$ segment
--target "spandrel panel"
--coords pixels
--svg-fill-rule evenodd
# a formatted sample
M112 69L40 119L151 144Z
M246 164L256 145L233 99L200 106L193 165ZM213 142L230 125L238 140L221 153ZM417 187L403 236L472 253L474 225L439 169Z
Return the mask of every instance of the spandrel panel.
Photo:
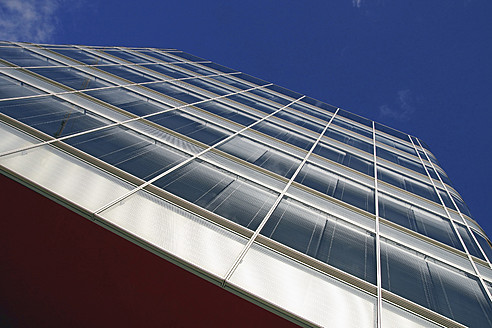
M231 134L230 132L217 126L179 110L175 110L149 117L148 120L179 133L196 140L209 145L212 145L222 140Z
M176 170L153 183L155 185L201 207L207 209L232 221L252 230L256 229L273 204L278 194L216 167L199 160L194 161Z
M301 161L285 153L281 152L248 138L237 136L218 147L218 149L235 156L255 165L259 166L272 172L276 173L289 179L294 173Z
M313 153L340 164L344 165L367 175L372 176L374 175L374 169L372 163L362 158L330 146L324 142L320 142L316 147L313 152Z
M386 328L387 327L410 328L438 328L442 326L426 320L423 318L413 313L407 311L392 304L388 302L382 302L382 311L381 326Z
M284 198L270 217L262 230L261 234L310 256L369 282L375 284L376 280L375 247L374 235L368 232L305 205L292 199Z
M383 218L416 232L460 250L464 251L451 225L450 221L427 211L420 209L410 204L380 193L378 198L379 200L379 215Z
M18 47L7 48L1 47L0 50L0 58L16 65L24 67L35 66L54 66L54 63L48 61L47 58L38 55L28 50Z
M101 217L122 230L130 233L146 243L158 248L177 261L200 269L219 278L223 279L246 243L246 239L177 206L167 201L143 191L139 191L101 213Z
M421 254L410 250L406 250L395 244L391 244L382 239L381 249L382 287L394 293L470 327L488 327L492 325L492 306L476 277L445 265Z
M295 181L320 192L326 195L337 199L371 213L374 213L374 192L372 189L349 180L337 174L325 170L312 164L306 163L296 177Z
M134 188L134 186L76 158L66 153L48 145L45 145L25 151L5 156L0 158L0 165L14 172L20 176L25 180L33 183L47 190L51 193L74 204L83 208L89 212L94 212L109 202L125 194L130 190Z
M80 90L86 89L106 87L110 85L110 84L97 79L93 76L88 75L69 67L56 67L54 68L34 68L30 70L40 75L67 86L73 89Z
M314 143L314 139L299 134L289 129L287 129L281 126L267 121L264 121L257 124L252 128L263 133L286 142L303 149L307 150L311 148Z
M254 243L248 251L228 282L228 284L235 286L247 291L256 297L307 320L319 326L330 327L345 327L350 328L373 327L375 322L376 300L373 296L320 272Z
M0 99L3 99L19 97L29 96L41 94L40 91L19 81L15 80L3 75L0 73ZM0 72L7 71L7 69L2 70L0 67Z
M205 110L211 113L230 120L240 124L244 126L248 126L261 118L248 114L232 106L222 103L218 101L209 101L201 103L194 106Z
M189 157L181 152L156 142L152 139L143 137L132 131L121 127L115 127L67 139L65 142L105 162L144 180L149 180Z
M9 100L0 102L0 112L39 130L55 138L61 137L75 133L92 129L108 124L105 120L86 114L85 110L74 105L61 101L54 97L40 97L42 98L25 99Z

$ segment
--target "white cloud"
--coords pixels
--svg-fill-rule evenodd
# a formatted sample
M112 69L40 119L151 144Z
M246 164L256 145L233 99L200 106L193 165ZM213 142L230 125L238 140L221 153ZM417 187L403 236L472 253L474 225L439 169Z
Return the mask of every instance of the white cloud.
M60 5L60 0L0 0L0 40L35 42L48 42L52 41L56 29L57 21L56 13Z
M414 107L415 100L413 95L410 89L402 89L397 92L397 96L395 101L393 105L384 104L379 107L379 113L381 117L385 117L394 119L400 121L405 121L409 120L412 115L415 111L415 105Z
M352 0L352 3L354 7L360 8L362 4L363 0Z

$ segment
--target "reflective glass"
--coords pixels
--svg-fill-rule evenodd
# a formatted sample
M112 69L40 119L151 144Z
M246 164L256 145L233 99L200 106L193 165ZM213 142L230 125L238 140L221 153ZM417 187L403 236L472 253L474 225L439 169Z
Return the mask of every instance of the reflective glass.
M392 222L414 231L455 248L463 251L461 244L454 231L449 220L446 219L414 206L410 204L396 199L381 193L379 193L379 215L384 218Z
M306 150L311 148L314 141L313 139L307 137L273 123L266 121L264 121L259 123L252 127L254 129L261 132L291 144L298 147Z
M423 255L388 242L383 239L381 243L381 253L382 287L414 302L468 326L480 328L492 326L492 306L484 292L477 278L464 272L454 269Z
M460 224L456 223L455 224L460 234L460 235L464 242L468 251L470 254L483 260L485 260L485 259L480 250L478 246L473 239L473 238L466 227Z
M385 149L378 147L376 149L377 156L394 163L402 166L406 168L414 171L424 175L427 175L422 164L404 157L396 154Z
M338 131L335 130L331 128L328 128L323 136L331 138L346 144L362 150L368 153L372 154L373 152L373 148L372 144L369 143L359 139L353 137L345 133Z
M112 50L105 50L103 51L111 55L125 60L134 63L142 63L149 62L149 60L146 60L131 53L121 50L116 50L110 49Z
M42 97L38 98L10 100L0 102L0 112L39 130L55 138L56 138L102 126L108 123L103 120L89 114L84 109L60 100L54 97Z
M69 144L93 156L140 178L146 180L153 178L171 167L184 160L186 156L180 152L163 145L129 130L121 127L114 127L87 134L65 140Z
M240 158L246 161L278 174L287 178L290 178L300 164L300 160L289 155L276 150L269 146L264 145L251 139L240 136L237 136L218 147L218 149Z
M140 50L139 51L139 52L146 55L154 58L158 60L158 61L171 62L175 62L180 60L172 57L156 51Z
M323 142L319 142L313 152L314 153L337 163L344 165L367 175L373 176L374 174L373 164L371 162L364 159L360 157L332 147L327 144Z
M16 65L25 67L32 66L52 66L56 63L49 62L47 58L43 57L23 48L17 47L8 48L4 47L0 47L0 58Z
M408 141L408 135L404 133L389 127L375 122L375 129L386 133L392 136L396 137L405 141Z
M315 132L320 133L324 130L324 126L321 125L294 114L286 110L284 110L279 112L274 115L275 116L292 123L297 125Z
M474 235L488 259L490 263L491 260L492 262L492 245L488 239L487 239L479 233L478 233L472 229Z
M367 130L360 127L356 125L343 120L339 118L335 117L332 122L335 125L339 126L348 130L359 134L367 138L371 139L373 138L372 131Z
M364 125L370 127L372 130L372 121L357 115L341 109L338 111L338 115L347 118Z
M295 181L331 197L333 197L356 207L371 213L374 213L374 191L370 188L364 186L343 177L337 174L333 173L309 163L306 163L296 177Z
M195 105L195 106L205 110L211 113L218 115L223 118L225 118L240 124L244 126L249 126L254 122L261 119L257 117L246 113L237 109L236 108L218 101L209 101L202 103Z
M156 79L150 76L137 71L125 66L99 66L98 68L119 77L130 81L136 83L140 83L144 82L155 81Z
M227 219L239 224L252 230L256 229L271 207L278 195L271 191L245 180L241 179L237 176L198 160L192 162L156 181L154 184L186 200L222 216Z
M53 51L55 51L61 54L74 59L85 64L92 65L96 65L111 64L110 62L99 57L97 57L85 51L78 49L57 49Z
M81 72L75 69L68 67L55 67L53 68L35 68L30 70L38 74L57 82L77 90L96 88L104 87L112 85L97 79L93 76L88 75Z
M41 92L32 87L29 86L21 82L0 74L0 99L13 98L18 97L29 96L39 94L41 94Z
M404 144L396 141L391 140L391 139L381 135L377 134L376 135L376 141L397 149L405 152L410 154L414 156L418 156L413 147ZM427 159L424 155L423 159Z
M168 112L149 117L148 120L179 133L209 145L212 145L227 137L231 133L226 130L210 123L179 110L175 110Z
M263 228L261 234L319 260L374 284L376 283L375 249L375 239L372 233L356 227L291 199L284 198L275 210Z

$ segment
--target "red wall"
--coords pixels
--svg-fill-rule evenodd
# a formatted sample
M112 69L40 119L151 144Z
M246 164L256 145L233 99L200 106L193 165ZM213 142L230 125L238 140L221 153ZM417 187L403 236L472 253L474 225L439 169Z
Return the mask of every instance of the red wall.
M286 327L295 325L196 276L123 239L14 181L0 174L1 189L0 250L0 327L97 327L108 326L131 327L165 327L228 326L238 327L279 326Z

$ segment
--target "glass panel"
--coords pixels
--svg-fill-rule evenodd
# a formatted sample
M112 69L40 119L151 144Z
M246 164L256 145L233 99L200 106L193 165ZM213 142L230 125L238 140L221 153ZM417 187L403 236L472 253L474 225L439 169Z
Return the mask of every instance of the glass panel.
M147 84L146 87L164 94L187 103L194 103L205 99L205 97L198 94L189 90L179 87L171 83L154 83L150 84Z
M64 67L60 68L57 67L53 68L41 68L29 69L38 74L57 82L77 90L96 88L109 86L110 84L97 79L93 76L88 75L81 72L75 69L68 67Z
M85 51L77 49L55 49L57 50L52 50L61 54L76 60L85 64L92 65L112 64L110 62L99 57L97 57Z
M385 149L379 147L375 147L377 148L376 152L378 157L379 157L392 162L396 164L400 165L406 168L414 171L424 175L427 175L422 164L404 157L396 154Z
M240 158L246 161L266 169L283 176L289 179L293 174L299 165L301 161L289 155L276 150L268 146L266 146L248 138L237 136L218 147L218 149Z
M467 206L461 197L450 191L450 193L455 202L459 209L461 213L462 213L470 217L471 217L471 214Z
M158 61L171 62L175 62L180 60L172 57L165 55L165 54L154 51L140 50L139 52L152 57L158 60Z
M384 136L377 134L376 135L376 141L384 144L399 150L403 151L412 155L417 156L417 154L414 149L413 147L404 144L390 139ZM423 159L426 160L426 158L424 155Z
M318 100L309 97L305 97L299 102L303 102L312 105L321 109L323 110L320 112L328 111L330 114L335 112L337 109L337 107L330 105L327 104Z
M266 121L264 121L257 124L252 128L256 130L293 145L306 150L311 148L315 140L299 134L290 130L273 123Z
M340 116L351 119L351 120L367 126L371 128L372 130L372 121L357 115L344 110L340 109L338 113Z
M309 163L306 163L297 176L295 181L329 196L338 199L368 212L374 213L374 193L372 189L361 185L340 176L334 173L325 170Z
M93 156L119 168L142 179L147 180L151 179L187 158L183 153L155 142L155 140L141 136L136 133L121 127L114 127L91 133L85 134L77 137L66 139L67 143Z
M149 117L149 120L174 131L209 145L212 145L232 134L226 130L201 119L195 117L179 110L174 110L172 111Z
M431 238L463 251L461 244L454 231L449 220L443 218L421 209L415 207L409 204L380 193L378 198L379 200L379 215L384 218L392 222Z
M192 76L192 75L184 73L180 71L170 68L170 66L166 66L161 64L146 64L141 66L145 68L152 70L159 73L164 74L172 78L178 79L179 78L186 78ZM189 83L189 80L187 80L187 83Z
M125 60L134 63L142 63L149 62L149 60L146 60L140 57L134 55L128 52L120 50L106 50L106 49L103 51L111 55Z
M24 67L33 66L52 66L56 64L52 62L49 62L47 58L43 57L23 48L17 47L8 48L4 47L0 47L0 58L16 65Z
M292 123L297 125L315 132L319 134L319 133L323 132L324 126L321 125L313 122L291 113L286 110L284 110L279 112L274 115L275 116Z
M384 327L412 328L419 328L428 327L437 328L443 326L428 321L421 317L417 315L407 311L392 304L387 302L382 302L382 315L381 326Z
M252 230L256 229L271 207L278 195L271 191L245 180L241 179L237 176L205 163L200 160L196 160L156 181L154 184L188 201L207 209L232 221Z
M39 94L41 94L41 92L32 87L25 84L19 81L15 80L3 75L0 75L0 99L14 98L17 97L29 96Z
M347 122L341 119L336 117L332 122L334 124L341 127L353 132L357 133L367 138L372 139L373 137L372 131L367 130L360 127L354 124L350 123Z
M467 228L461 224L455 223L460 234L470 254L481 259L485 260L485 259L482 254L477 245L470 234Z
M331 113L324 111L312 109L311 107L306 106L302 104L298 101L298 102L291 104L289 107L294 109L302 113L304 113L323 120L328 123L332 116L332 114Z
M314 153L328 159L351 168L367 175L372 176L374 175L374 171L372 163L362 158L343 151L335 148L328 145L323 142L319 142L315 149Z
M376 121L375 124L375 129L386 133L390 135L398 138L405 141L408 141L408 135L404 133L394 129L378 123Z
M180 52L172 52L172 55L183 58L184 59L190 61L205 61L205 59L189 54L188 53L179 51Z
M140 83L144 82L155 81L156 79L150 76L124 66L99 66L98 68L107 72L135 83Z
M255 109L269 114L272 113L282 107L280 105L276 107L251 97L249 97L244 94L238 94L230 96L227 98Z
M105 121L89 114L83 109L52 97L41 97L43 98L8 100L0 102L0 112L39 130L55 138L62 137L71 134L102 126L108 123Z
M374 235L368 232L323 213L294 200L284 198L275 210L263 228L261 234L319 260L374 284L376 283L375 249L375 242Z
M477 278L466 273L450 267L423 255L394 244L381 239L381 253L382 287L414 302L470 327L487 327L492 325L492 306L483 291Z
M373 152L373 145L369 143L353 137L345 133L328 128L324 135L325 136L354 147L362 150L368 153L372 154Z
M248 114L234 107L227 104L222 103L218 101L209 101L202 103L195 105L195 106L205 110L211 113L218 115L223 118L225 118L240 124L244 126L248 126L259 119L258 117Z
M492 261L492 245L489 240L485 238L480 234L476 232L472 229L473 233L480 245L482 249L485 253L488 258L489 262Z

